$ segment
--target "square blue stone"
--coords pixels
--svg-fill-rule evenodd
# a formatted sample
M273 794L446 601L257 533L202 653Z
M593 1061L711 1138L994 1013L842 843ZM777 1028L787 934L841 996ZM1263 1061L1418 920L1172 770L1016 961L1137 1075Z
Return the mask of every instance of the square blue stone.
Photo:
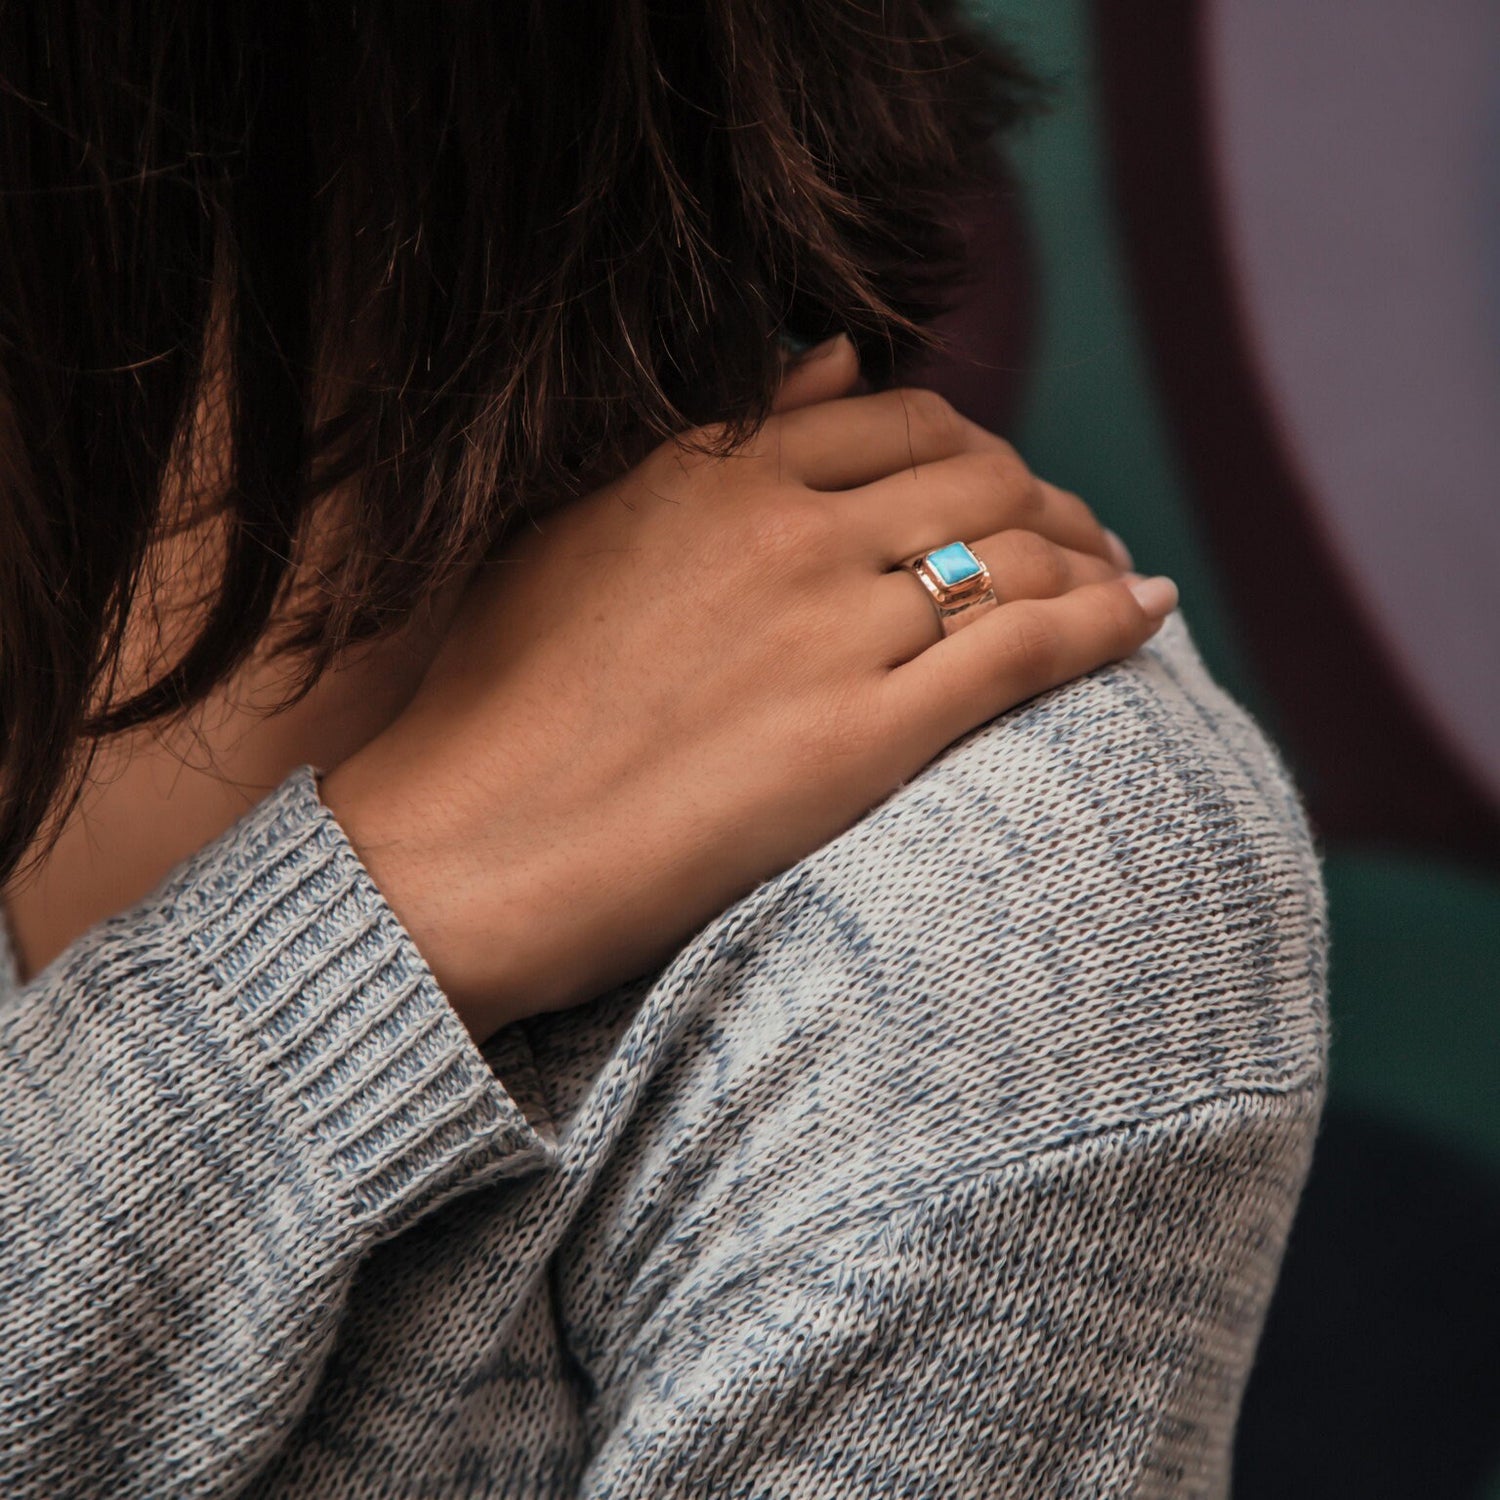
M951 587L978 576L983 570L983 564L963 542L953 542L927 554L926 563L945 586Z

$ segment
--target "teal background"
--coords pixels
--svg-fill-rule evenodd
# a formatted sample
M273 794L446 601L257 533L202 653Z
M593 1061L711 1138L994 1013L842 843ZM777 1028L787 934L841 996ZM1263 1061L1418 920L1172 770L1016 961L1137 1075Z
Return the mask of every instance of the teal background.
M1087 4L1080 0L979 0L976 8L1054 90L1052 110L1006 144L1018 174L1039 276L1039 338L1034 373L1012 438L1035 471L1077 492L1127 541L1141 571L1169 573L1179 584L1184 612L1211 671L1280 741L1277 710L1239 643L1214 565L1195 526L1193 499L1175 460L1169 426L1154 388L1147 350L1131 304L1126 267L1112 212ZM1369 1110L1450 1148L1500 1178L1500 879L1402 848L1323 846L1331 921L1332 1101ZM1500 1500L1500 1473L1482 1493Z

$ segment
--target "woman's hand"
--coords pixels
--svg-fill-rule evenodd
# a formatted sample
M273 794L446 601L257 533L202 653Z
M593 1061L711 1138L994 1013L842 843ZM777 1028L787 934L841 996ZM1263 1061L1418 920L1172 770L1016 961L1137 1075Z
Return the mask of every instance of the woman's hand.
M846 340L791 370L776 411L749 443L720 460L665 442L625 475L547 517L483 567L461 602L444 645L410 705L391 726L323 779L321 791L476 1040L525 1015L567 1007L660 965L715 913L841 832L965 732L1043 690L1134 652L1176 602L1165 580L1143 607L1101 526L1081 500L1034 478L1009 446L923 389L845 397L859 370ZM899 560L955 539L967 540L989 567L1001 604L945 639L929 596Z

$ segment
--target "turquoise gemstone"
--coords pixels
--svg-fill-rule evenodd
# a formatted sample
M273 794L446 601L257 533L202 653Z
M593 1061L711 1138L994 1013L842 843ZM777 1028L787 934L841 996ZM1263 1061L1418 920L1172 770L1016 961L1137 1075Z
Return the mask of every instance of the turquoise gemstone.
M945 586L951 587L978 576L983 570L983 565L964 542L953 542L931 552L926 557L927 564Z

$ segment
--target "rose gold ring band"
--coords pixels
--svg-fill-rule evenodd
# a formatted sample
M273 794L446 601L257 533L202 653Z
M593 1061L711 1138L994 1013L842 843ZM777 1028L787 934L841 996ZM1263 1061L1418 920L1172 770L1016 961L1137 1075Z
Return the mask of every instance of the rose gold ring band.
M952 634L998 603L991 576L986 566L965 543L956 541L903 560L901 566L914 574L921 583L934 604L944 636Z

